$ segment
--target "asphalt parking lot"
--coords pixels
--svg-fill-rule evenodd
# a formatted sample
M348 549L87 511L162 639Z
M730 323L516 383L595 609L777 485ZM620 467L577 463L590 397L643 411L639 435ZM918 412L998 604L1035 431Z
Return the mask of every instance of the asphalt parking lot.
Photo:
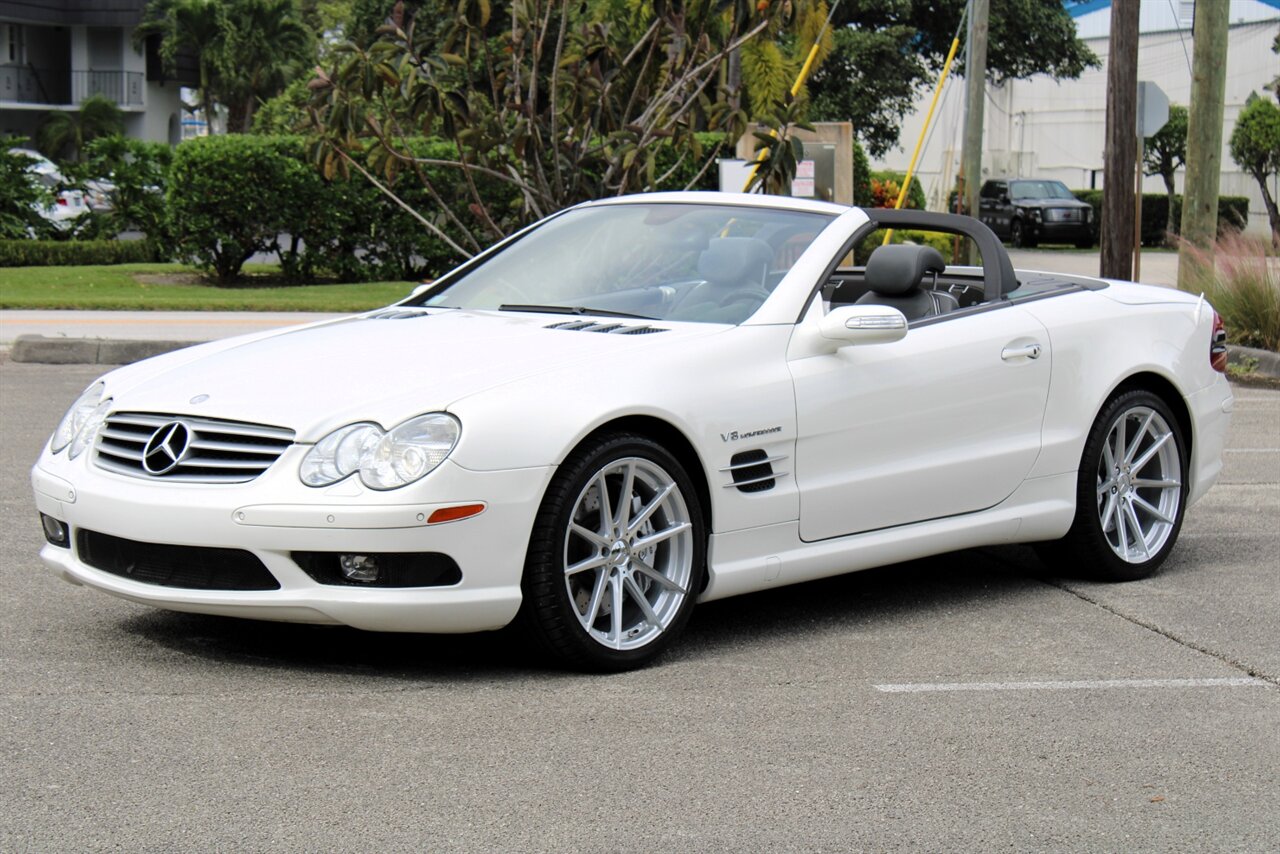
M1224 478L1187 517L1180 544L1159 577L1111 587L1045 577L1030 550L1019 547L977 550L705 605L677 649L653 668L623 676L585 677L544 670L522 659L499 634L435 639L165 613L67 585L44 570L35 556L42 541L27 479L29 466L63 410L100 367L0 363L0 850L580 850L597 851L974 850L1275 851L1280 828L1280 392L1239 387Z

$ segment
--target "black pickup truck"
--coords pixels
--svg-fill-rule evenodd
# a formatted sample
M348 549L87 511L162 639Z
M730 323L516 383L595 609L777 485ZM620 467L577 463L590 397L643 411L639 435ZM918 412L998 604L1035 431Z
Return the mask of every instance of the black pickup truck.
M999 236L1017 247L1033 247L1040 243L1071 243L1080 248L1091 248L1095 242L1096 226L1091 205L1077 199L1063 183L1055 180L1012 178L998 178L986 181L980 190L979 218Z

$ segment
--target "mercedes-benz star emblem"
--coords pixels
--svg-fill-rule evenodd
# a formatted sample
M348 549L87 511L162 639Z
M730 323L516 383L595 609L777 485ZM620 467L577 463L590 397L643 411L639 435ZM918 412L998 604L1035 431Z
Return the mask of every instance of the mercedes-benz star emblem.
M156 430L144 446L142 462L144 470L153 475L163 475L174 469L186 455L189 447L190 430L182 421L173 421L165 424Z

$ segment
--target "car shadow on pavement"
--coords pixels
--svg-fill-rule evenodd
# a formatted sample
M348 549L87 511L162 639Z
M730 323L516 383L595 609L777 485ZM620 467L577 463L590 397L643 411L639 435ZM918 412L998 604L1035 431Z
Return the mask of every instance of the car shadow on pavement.
M930 613L989 607L993 601L1047 587L1040 580L1041 567L1029 550L1006 547L959 552L780 588L701 605L672 651L653 666L661 668L664 661L714 660L721 655L784 643L803 643L839 631L864 631L906 620L927 620ZM349 628L266 622L155 610L139 614L120 623L122 633L210 663L405 680L436 678L455 680L562 672L549 668L517 633L511 630L460 635L427 635L365 632Z

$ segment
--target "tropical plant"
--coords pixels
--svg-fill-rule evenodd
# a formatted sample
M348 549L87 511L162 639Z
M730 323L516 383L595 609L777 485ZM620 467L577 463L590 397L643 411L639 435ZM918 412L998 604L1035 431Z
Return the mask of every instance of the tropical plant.
M406 170L417 176L436 210L442 211L457 238L424 216L420 223L465 256L527 222L582 200L665 186L692 161L700 164L693 183L710 167L718 150L705 151L694 131L719 128L740 133L746 119L716 87L728 55L777 24L769 7L705 0L679 5L667 1L620 0L578 5L564 0L523 0L496 18L487 0L463 0L443 19L427 4L416 13L397 2L391 24L368 47L352 42L337 50L334 61L313 80L312 120L318 133L315 156L328 177L350 168L379 183ZM456 159L415 157L404 142L417 134L437 133L457 149ZM457 171L466 187L465 207L443 196L426 169L433 166ZM476 183L481 176L513 188L516 204L485 198ZM677 155L670 168L658 170L659 151L670 145ZM365 146L371 145L370 169L362 163Z
M0 140L0 239L17 239L47 232L47 224L38 212L39 208L50 203L51 197L46 187L34 178L29 170L34 162L32 158L17 151L26 140L9 138Z
M149 0L143 22L134 30L134 46L140 46L148 38L159 35L159 57L172 71L181 53L197 57L198 81L196 107L212 118L217 105L226 109L227 130L241 133L250 127L257 104L279 93L292 78L301 75L313 64L316 54L314 33L302 22L293 0Z
M185 53L196 57L198 72L196 107L211 117L214 104L220 96L221 70L220 58L225 34L220 0L149 0L143 20L133 31L134 48L141 49L147 39L153 36L159 36L158 54L166 67L171 73L176 67L178 56Z
M117 135L95 139L86 145L84 161L69 170L69 177L79 182L101 180L110 182L110 209L98 214L98 229L102 234L113 236L130 229L141 232L154 260L167 260L172 250L165 198L174 149L163 143L145 141Z
M316 58L315 40L311 32L296 15L293 0L226 0L222 10L223 20L222 52L218 60L222 79L221 89L228 112L228 132L246 132L251 126L254 112L260 102L281 92L289 80L300 76L313 66Z
M789 93L784 96L783 111L780 116L767 115L763 123L769 128L768 132L761 130L752 131L756 139L756 160L746 191L780 195L785 195L796 173L799 160L803 158L803 143L789 133L793 127L812 131L812 126L800 120L801 106L799 102L791 99Z
M122 134L124 127L123 112L115 102L100 93L86 97L75 112L51 111L42 122L36 133L37 148L49 158L56 160L68 157L78 161L87 143L101 137Z
M1170 242L1177 233L1179 222L1174 204L1176 171L1185 164L1188 113L1187 108L1179 105L1170 105L1167 123L1155 134L1145 139L1143 166L1145 174L1149 176L1160 175L1164 181L1168 201L1165 231Z
M1280 107L1270 99L1251 94L1237 120L1229 142L1229 148L1232 158L1258 182L1267 213L1273 241L1280 247L1280 213L1268 182L1268 178L1280 171Z

